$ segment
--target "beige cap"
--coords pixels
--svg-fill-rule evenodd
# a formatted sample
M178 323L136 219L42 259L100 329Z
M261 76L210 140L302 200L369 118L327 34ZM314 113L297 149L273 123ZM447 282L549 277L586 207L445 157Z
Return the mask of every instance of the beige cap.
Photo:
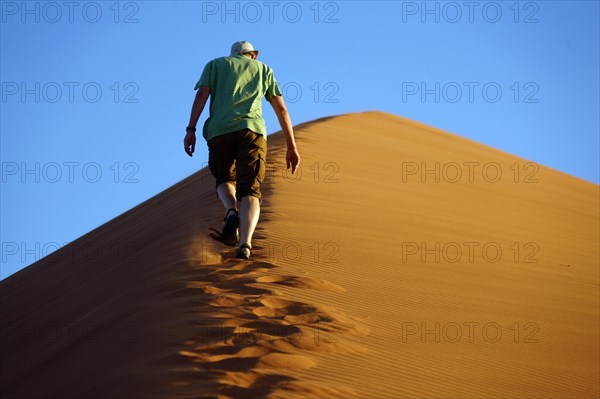
M242 55L246 53L253 53L258 56L259 51L254 49L253 45L250 42L246 41L240 41L233 43L233 44L231 48L231 56L240 55Z

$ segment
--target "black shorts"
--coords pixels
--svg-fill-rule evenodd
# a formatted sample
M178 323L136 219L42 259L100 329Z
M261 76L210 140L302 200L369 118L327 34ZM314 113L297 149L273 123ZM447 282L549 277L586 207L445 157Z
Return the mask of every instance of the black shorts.
M246 129L215 137L208 142L209 156L209 168L216 181L216 187L223 183L233 183L236 187L236 198L239 202L244 196L253 196L261 200L260 188L266 174L266 160L267 146L265 137L248 129Z

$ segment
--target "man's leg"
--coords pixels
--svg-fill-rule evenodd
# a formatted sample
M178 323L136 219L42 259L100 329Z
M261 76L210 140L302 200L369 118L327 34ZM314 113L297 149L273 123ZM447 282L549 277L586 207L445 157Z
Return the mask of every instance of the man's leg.
M232 208L237 210L237 203L235 195L236 191L234 184L227 182L220 184L217 188L217 194L224 206L226 211Z
M237 199L241 202L240 207L239 246L238 257L249 258L252 238L254 232L260 216L261 184L264 179L266 171L266 139L261 135L246 129L239 137L238 151L236 158L236 193Z
M226 210L225 221L221 234L221 240L225 245L235 246L238 240L238 236L239 218L237 210L237 204L235 196L236 189L234 184L230 182L225 182L217 185L217 195L221 200Z
M247 244L251 247L251 243L253 234L258 222L260 214L260 203L257 197L251 196L244 196L241 201L240 211L239 215L240 219L240 237L239 241L240 245Z
M236 191L235 180L235 161L236 139L234 134L227 134L213 139L208 142L209 152L209 168L216 180L216 187L217 195L223 204L226 210L225 221L220 237L221 241L227 245L236 246L238 238L238 231L239 221L237 213Z

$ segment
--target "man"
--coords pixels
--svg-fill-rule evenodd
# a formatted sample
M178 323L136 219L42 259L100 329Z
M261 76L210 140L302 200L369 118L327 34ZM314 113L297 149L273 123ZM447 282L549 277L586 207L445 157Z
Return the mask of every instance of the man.
M252 246L251 240L259 218L261 197L260 186L265 177L266 163L266 127L262 115L261 100L264 96L272 106L285 136L287 146L286 159L287 168L291 168L293 174L299 166L300 158L296 145L290 118L279 88L271 68L257 60L258 52L248 41L239 41L232 45L230 56L216 58L208 63L195 87L198 91L193 104L189 123L184 140L185 151L190 157L194 154L196 139L196 125L210 95L210 114L203 127L203 136L207 142L209 150L209 168L216 181L216 191L226 210L225 219L221 239L225 244L235 246L238 240L238 226L239 228L239 245L236 258L250 259Z

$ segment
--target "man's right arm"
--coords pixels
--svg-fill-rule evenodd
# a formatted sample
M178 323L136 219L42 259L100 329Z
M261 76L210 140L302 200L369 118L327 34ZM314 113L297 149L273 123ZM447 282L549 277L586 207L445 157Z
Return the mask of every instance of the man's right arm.
M190 157L194 155L196 140L195 129L200 116L204 108L208 98L210 94L210 88L207 86L200 86L200 87L196 94L192 107L188 128L193 128L193 130L186 129L186 135L184 139L184 150Z
M295 140L292 125L288 111L282 96L273 96L270 101L284 134L287 146L286 160L287 168L292 168L292 175L296 171L299 165L300 159Z

